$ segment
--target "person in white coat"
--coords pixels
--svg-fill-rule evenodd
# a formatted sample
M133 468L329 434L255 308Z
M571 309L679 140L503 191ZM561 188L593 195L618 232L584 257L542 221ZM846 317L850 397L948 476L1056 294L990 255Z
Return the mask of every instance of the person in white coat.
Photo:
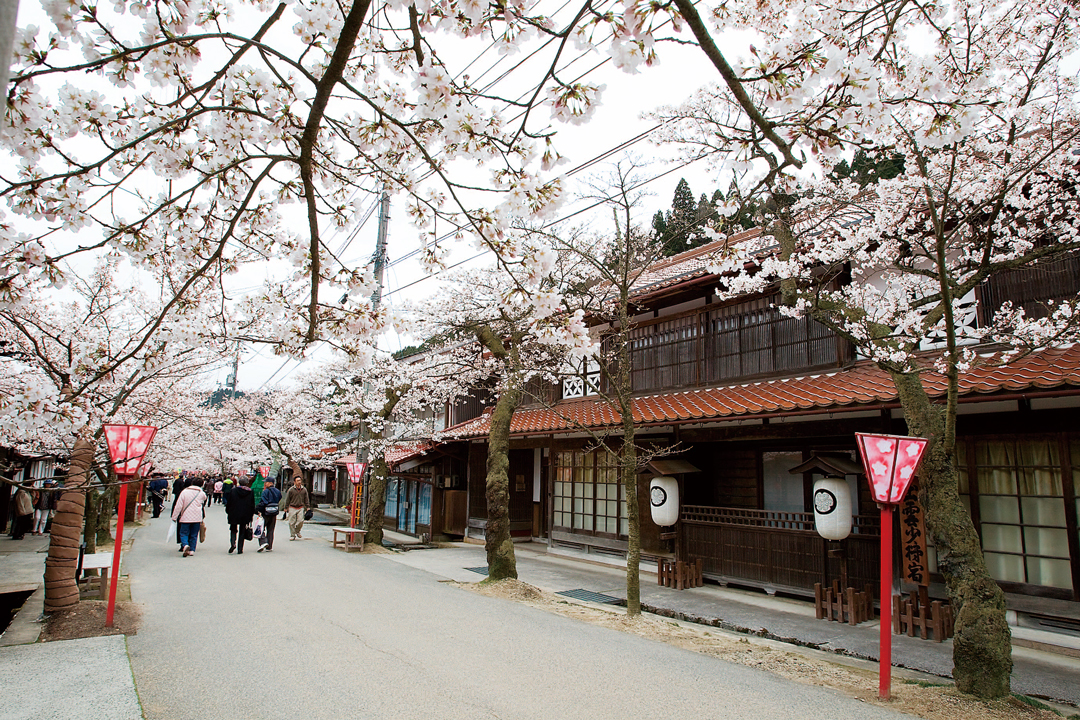
M202 488L202 480L196 479L178 495L172 514L172 519L178 522L177 534L185 558L194 554L199 538L200 531L205 512L207 497Z

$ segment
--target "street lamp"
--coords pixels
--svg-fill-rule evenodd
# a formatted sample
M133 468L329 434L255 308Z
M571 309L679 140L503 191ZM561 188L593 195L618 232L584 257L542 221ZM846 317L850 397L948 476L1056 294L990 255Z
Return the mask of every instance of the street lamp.
M116 590L119 574L119 567L128 484L137 475L145 459L146 452L157 431L157 427L134 425L104 425L109 455L120 485L117 528L112 561L112 572L107 609L106 627L113 627Z
M354 487L352 506L350 510L350 527L356 528L358 524L358 511L362 494L362 488L363 476L366 470L368 463L352 462L354 463L346 463L346 466L350 480Z
M891 632L893 509L902 501L916 474L928 442L925 438L861 433L856 433L856 439L873 497L881 510L881 570L880 599L881 615L880 622L879 697L889 698L891 679Z

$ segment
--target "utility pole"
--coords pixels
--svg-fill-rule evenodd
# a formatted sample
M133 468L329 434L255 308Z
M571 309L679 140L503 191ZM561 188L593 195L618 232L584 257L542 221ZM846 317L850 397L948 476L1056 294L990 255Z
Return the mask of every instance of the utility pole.
M375 289L371 295L372 310L377 313L381 305L386 261L386 252L389 221L390 199L384 184L379 207L379 222L376 248L373 259L373 266L375 278ZM357 441L357 462L363 463L369 468L369 451L366 441L370 439L370 431L367 421L361 420ZM361 500L361 517L366 518L369 483L364 482L362 486L363 492ZM369 387L365 382L365 394Z

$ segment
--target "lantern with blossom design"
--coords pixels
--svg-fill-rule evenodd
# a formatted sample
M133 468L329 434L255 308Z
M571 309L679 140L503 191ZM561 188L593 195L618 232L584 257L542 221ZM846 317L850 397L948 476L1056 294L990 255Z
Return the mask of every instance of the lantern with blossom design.
M104 428L110 459L120 484L116 535L114 545L111 576L106 618L106 627L113 627L116 591L118 578L128 486L131 481L138 476L143 465L149 467L149 463L145 463L147 450L157 431L157 427L134 425L105 425Z
M928 440L916 437L856 433L856 440L873 496L881 511L880 657L879 666L879 696L886 699L889 695L891 676L891 635L893 510L903 499L918 471Z
M357 527L359 520L359 513L362 495L362 490L363 476L369 463L354 462L346 463L346 466L349 477L354 487L352 506L350 513L351 520L350 525L353 529Z

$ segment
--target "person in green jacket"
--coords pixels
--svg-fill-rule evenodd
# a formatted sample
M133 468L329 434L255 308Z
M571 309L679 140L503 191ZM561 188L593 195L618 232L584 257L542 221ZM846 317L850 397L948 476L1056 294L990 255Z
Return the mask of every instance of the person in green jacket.
M264 479L260 473L256 473L251 484L251 488L256 502L258 502L261 497L262 491L264 487Z

